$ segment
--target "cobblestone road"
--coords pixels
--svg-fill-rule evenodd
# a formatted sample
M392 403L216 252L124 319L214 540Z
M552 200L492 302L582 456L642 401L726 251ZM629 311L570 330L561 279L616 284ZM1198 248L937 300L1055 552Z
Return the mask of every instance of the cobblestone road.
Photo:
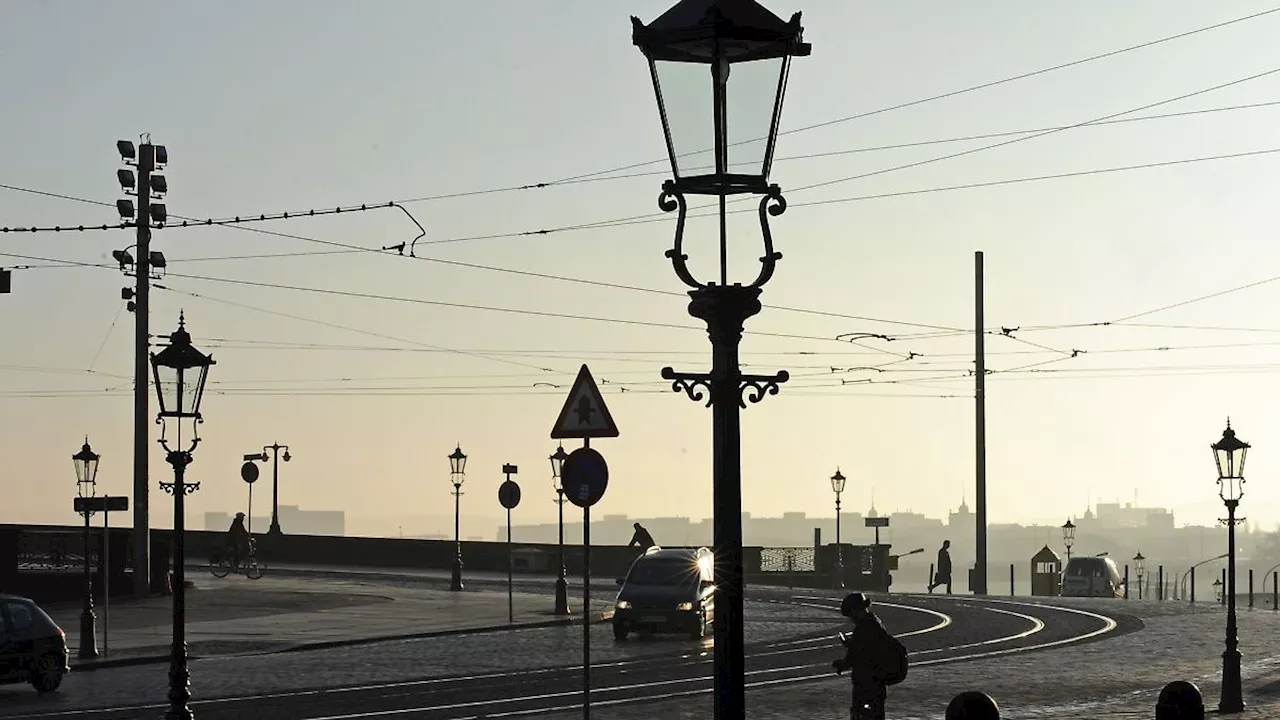
M269 693L301 689L402 681L437 676L458 676L571 665L581 661L582 629L580 625L383 642L322 650L198 659L191 663L194 697L199 699ZM35 711L61 711L163 701L168 684L164 664L96 670L67 676L59 693L41 698L25 686L0 686L0 717ZM842 619L829 610L752 602L747 605L747 642L759 644L822 633L833 634ZM616 644L608 624L592 626L592 664L659 656L694 656L710 652L711 638L698 642L676 637L639 638Z

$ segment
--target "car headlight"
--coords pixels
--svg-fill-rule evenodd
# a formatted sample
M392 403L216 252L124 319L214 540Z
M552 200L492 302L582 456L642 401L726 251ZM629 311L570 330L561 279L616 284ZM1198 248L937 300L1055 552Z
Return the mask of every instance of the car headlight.
M693 602L682 602L677 605L677 609L681 611L689 611L693 610L694 606Z
M616 608L623 610L631 608L631 603L625 600L621 600L616 603Z

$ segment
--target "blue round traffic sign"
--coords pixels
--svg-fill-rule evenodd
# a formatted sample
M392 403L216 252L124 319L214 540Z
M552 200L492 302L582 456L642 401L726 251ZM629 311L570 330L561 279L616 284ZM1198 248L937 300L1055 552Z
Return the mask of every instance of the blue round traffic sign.
M564 462L561 471L561 482L568 500L579 507L589 507L597 503L604 495L608 482L608 468L604 458L596 451L590 448L580 448L570 453Z
M499 500L501 505L508 510L513 509L518 506L521 498L521 491L517 483L510 480L506 480L500 485L498 493Z

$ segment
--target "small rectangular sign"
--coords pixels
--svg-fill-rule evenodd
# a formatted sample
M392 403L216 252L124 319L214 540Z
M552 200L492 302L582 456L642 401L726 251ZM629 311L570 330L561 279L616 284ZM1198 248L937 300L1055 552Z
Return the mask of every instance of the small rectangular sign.
M865 518L865 527L871 528L878 527L889 527L889 517L875 517L873 518Z
M74 502L74 509L76 513L93 512L118 512L127 511L129 506L128 497L124 496L103 496L89 498L75 497Z

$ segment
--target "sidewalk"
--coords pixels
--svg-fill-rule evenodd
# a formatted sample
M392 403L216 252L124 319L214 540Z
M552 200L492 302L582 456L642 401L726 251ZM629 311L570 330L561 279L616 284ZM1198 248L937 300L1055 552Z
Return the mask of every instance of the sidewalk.
M392 639L564 624L575 620L554 617L552 595L513 593L514 623L509 622L507 593L467 589L463 592L377 584L363 581L320 578L266 577L254 582L238 575L223 579L197 577L186 595L186 638L191 657L291 651ZM74 670L168 660L172 623L172 597L114 601L106 614L101 606L96 607L99 653L104 649L103 630L107 629L107 655L92 661L75 658L79 640L79 605L69 604L45 608L66 633ZM605 618L612 596L593 604L595 622Z

